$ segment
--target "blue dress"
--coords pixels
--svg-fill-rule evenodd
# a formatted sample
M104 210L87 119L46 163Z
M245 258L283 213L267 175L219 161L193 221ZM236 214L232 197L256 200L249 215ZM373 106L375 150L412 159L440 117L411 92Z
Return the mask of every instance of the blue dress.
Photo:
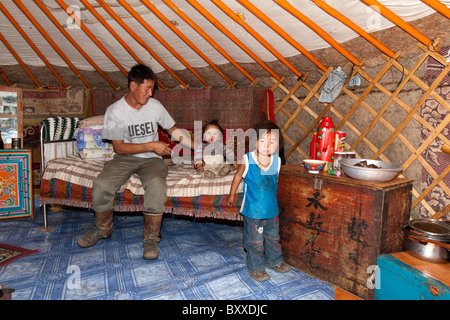
M244 195L241 207L241 212L244 216L255 219L268 219L278 216L277 187L278 185L277 181L281 163L280 157L272 154L269 168L265 169L259 167L256 161L256 152L251 152L244 155L245 167L243 178L243 189Z

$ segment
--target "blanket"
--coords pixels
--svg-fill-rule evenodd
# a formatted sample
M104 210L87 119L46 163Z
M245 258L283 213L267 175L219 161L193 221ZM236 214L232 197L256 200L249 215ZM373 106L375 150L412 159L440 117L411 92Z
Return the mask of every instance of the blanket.
M168 167L168 175L167 179L168 191L168 197L194 197L202 195L219 195L228 194L234 175L234 170L225 176L212 179L203 178L191 165L183 164L173 165L171 161L167 161ZM94 178L100 173L105 162L100 160L83 160L78 157L73 156L65 158L57 159L49 161L42 178L48 180L57 179L90 188L92 188ZM138 175L134 174L128 180L121 188L118 192L120 193L127 189L136 195L143 195L144 191ZM242 193L242 181L237 191Z
M46 141L69 140L74 139L74 135L76 127L80 119L81 118L75 117L70 118L64 117L54 117L52 118L48 118L41 121L41 126L42 124L44 128L43 133L43 140Z

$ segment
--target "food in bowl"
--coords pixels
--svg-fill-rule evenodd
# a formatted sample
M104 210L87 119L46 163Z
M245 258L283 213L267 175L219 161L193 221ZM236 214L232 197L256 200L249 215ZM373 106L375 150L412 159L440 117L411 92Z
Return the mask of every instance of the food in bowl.
M366 160L364 160L359 162L358 162L354 164L354 166L368 168L380 169L380 167L372 163L370 164L368 164Z
M305 159L304 161L303 159L303 164L308 171L308 172L313 174L317 174L325 167L326 163L326 161L322 160L309 159Z
M394 163L376 160L366 159L341 159L340 164L341 168L347 176L358 180L374 182L385 182L389 181L393 179L403 170L402 166L398 165ZM367 163L367 167L359 166L354 165L363 161ZM373 167L376 166L377 168Z

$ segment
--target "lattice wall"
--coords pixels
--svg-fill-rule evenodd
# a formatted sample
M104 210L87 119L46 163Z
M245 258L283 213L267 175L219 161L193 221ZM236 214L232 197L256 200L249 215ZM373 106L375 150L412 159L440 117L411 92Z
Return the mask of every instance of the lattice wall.
M279 97L281 92L284 99L276 101L275 114L285 140L285 152L288 163L298 162L305 158L309 158L309 146L312 135L323 116L332 116L336 129L347 132L346 149L356 151L357 157L394 162L402 165L404 178L414 179L412 211L412 217L432 217L442 216L448 211L450 200L450 189L444 180L450 170L450 165L438 169L430 164L430 160L427 155L427 148L440 148L445 145L450 145L449 140L450 103L435 90L444 84L443 80L450 71L450 63L440 54L418 43L423 53L409 69L398 61L402 52L398 52L393 58L383 56L387 63L376 74L370 75L365 71L364 62L352 68L352 74L348 79L357 74L362 81L360 90L352 90L345 87L332 103L319 103L320 90L332 70L331 66L314 86L308 85L303 77L291 89L274 79L275 84L271 89ZM429 85L416 75L420 69L425 67L429 55L442 65L442 70ZM439 104L445 115L442 120L430 119L421 112L421 107L430 99ZM386 85L386 78L394 75L400 80L390 85ZM422 175L429 175L428 183L422 183Z

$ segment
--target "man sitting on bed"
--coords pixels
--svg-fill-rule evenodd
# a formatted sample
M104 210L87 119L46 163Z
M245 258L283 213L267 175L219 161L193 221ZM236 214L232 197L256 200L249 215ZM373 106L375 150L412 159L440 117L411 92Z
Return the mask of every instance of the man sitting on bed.
M185 141L184 145L191 148L192 138L185 135L175 126L175 122L160 102L152 97L157 84L156 76L151 69L143 65L135 65L128 74L128 90L125 96L108 107L105 113L102 137L107 140L111 140L116 153L113 159L106 163L98 177L93 181L92 206L95 211L95 227L83 235L78 241L79 247L89 247L95 245L98 240L108 238L113 231L114 198L116 193L132 174L137 173L145 190L143 207L144 211L143 259L157 259L159 254L158 244L160 240L160 230L167 197L167 189L166 178L168 170L161 156L170 155L171 151L169 145L158 140L158 124L179 142Z

